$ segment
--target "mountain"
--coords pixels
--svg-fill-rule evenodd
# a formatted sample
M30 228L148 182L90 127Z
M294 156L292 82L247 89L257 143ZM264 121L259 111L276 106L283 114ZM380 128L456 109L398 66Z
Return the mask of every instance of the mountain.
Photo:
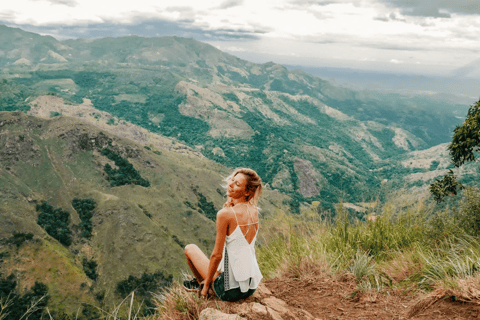
M1 40L2 60L0 108L6 111L21 110L25 112L36 107L31 103L40 96L53 95L62 98L67 105L83 105L87 100L97 109L110 114L121 122L126 121L172 139L217 162L230 167L244 166L253 167L271 187L292 196L291 209L298 213L299 204L305 201L320 201L329 209L341 198L351 201L370 201L382 194L381 181L386 179L375 170L384 161L411 151L424 149L449 141L454 127L459 124L468 106L425 98L357 91L336 87L326 81L298 70L291 70L274 63L256 64L236 58L209 45L190 39L176 37L144 38L135 36L89 40L82 39L61 41L2 26Z
M110 306L123 296L118 284L149 276L168 284L173 277L178 278L182 270L188 270L182 249L187 243L196 243L207 252L213 250L216 211L223 205L222 180L231 170L183 148L169 150L156 145L150 148L125 138L118 137L87 122L64 116L45 119L26 115L20 112L0 112L0 220L1 258L0 269L3 276L14 274L23 291L29 288L37 281L47 284L50 298L49 307L58 312L73 313L80 303ZM112 152L131 164L148 186L139 185L132 179L124 185L114 184L119 175L128 176L120 171L113 175L109 175L106 164L118 170L124 165L110 159ZM282 207L282 201L287 198L277 192L266 190L261 204L265 217ZM85 212L79 204L84 204L93 200L94 206L90 220L85 218ZM62 216L69 216L65 225L61 225ZM54 219L53 226L49 224L48 219Z

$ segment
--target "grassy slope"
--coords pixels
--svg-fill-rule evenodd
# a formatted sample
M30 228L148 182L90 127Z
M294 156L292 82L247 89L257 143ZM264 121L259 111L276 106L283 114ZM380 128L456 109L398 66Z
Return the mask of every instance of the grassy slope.
M134 166L152 185L148 188L132 185L111 187L103 175L103 165L110 161L97 150L84 150L79 147L82 135L87 134L93 140L102 136L99 129L66 117L57 117L50 120L43 120L22 114L3 112L0 116L0 123L10 120L16 122L2 126L4 147L0 151L5 159L0 168L0 192L2 199L0 203L0 237L9 238L13 231L33 233L38 241L26 245L17 252L13 246L9 246L10 256L2 268L5 274L14 271L20 275L22 285L37 280L47 282L52 294L53 306L61 305L68 311L73 311L80 301L91 302L93 297L85 298L89 290L94 293L105 292L107 305L115 300L114 292L116 284L130 275L140 277L144 271L150 273L158 271L178 277L181 270L187 270L182 246L189 243L196 243L208 253L214 246L214 222L208 219L196 208L192 209L186 205L187 200L195 206L198 201L194 188L203 194L220 209L224 198L217 190L221 190L221 180L231 171L207 159L192 155L185 155L164 150L156 154L130 141L106 134L118 152L132 155L128 159ZM72 224L78 224L80 220L70 203L75 196L93 198L98 205L93 218L93 236L90 241L76 236L72 245L67 250L45 233L36 223L35 203L46 201L55 207L60 207L70 212ZM266 215L275 211L285 197L276 192L267 191L262 206ZM81 264L82 258L93 259L98 262L98 279L95 284L83 274ZM13 262L23 258L31 260L17 264ZM146 216L144 209L152 216Z

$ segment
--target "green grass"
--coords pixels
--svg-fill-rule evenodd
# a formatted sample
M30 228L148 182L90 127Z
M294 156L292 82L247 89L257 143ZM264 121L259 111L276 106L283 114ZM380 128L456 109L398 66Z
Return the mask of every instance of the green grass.
M480 241L478 236L471 236L458 224L460 220L451 218L456 215L463 215L462 210L469 208L467 201L476 205L476 201L466 198L459 208L436 212L435 207L418 206L395 211L391 203L387 203L375 221L360 222L345 218L346 211L341 205L337 206L337 221L333 224L323 221L317 221L307 218L315 215L315 208L303 208L302 214L298 216L280 215L268 223L264 223L268 232L277 233L276 237L271 238L257 250L259 263L263 274L267 278L274 277L286 272L301 278L311 277L310 270L316 269L310 265L322 265L331 274L347 272L353 275L361 289L375 288L381 290L386 287L397 286L402 287L409 286L432 290L439 281L474 276L480 269ZM438 219L442 219L442 224L438 224ZM475 200L480 195L477 191Z

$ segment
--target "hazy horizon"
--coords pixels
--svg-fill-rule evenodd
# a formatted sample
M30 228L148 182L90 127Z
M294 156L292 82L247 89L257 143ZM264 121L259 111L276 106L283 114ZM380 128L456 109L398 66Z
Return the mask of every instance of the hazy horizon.
M95 1L91 0L19 0L0 3L0 23L44 35L50 35L59 40L81 38L87 39L136 35L145 37L170 36L190 37L209 44L243 59L257 63L272 61L279 64L321 68L339 68L399 74L408 74L432 77L468 77L480 80L480 38L480 8L475 0L460 0L453 2L438 0L294 0L272 1L235 0L205 1L182 0L157 2L152 0L139 0L134 3L119 3L112 0Z

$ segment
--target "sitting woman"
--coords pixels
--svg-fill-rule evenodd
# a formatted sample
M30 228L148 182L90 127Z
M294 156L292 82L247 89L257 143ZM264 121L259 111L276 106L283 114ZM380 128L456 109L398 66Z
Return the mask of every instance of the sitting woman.
M243 168L235 170L233 174L227 178L228 187L227 192L228 197L223 209L217 213L216 224L216 236L215 245L210 259L195 245L191 244L184 247L187 261L196 279L184 282L184 288L189 291L200 290L205 298L211 285L217 297L224 301L235 301L249 297L257 288L262 276L257 263L254 246L259 227L259 213L256 205L262 190L261 179L256 172L250 169ZM203 288L198 284L203 283Z

